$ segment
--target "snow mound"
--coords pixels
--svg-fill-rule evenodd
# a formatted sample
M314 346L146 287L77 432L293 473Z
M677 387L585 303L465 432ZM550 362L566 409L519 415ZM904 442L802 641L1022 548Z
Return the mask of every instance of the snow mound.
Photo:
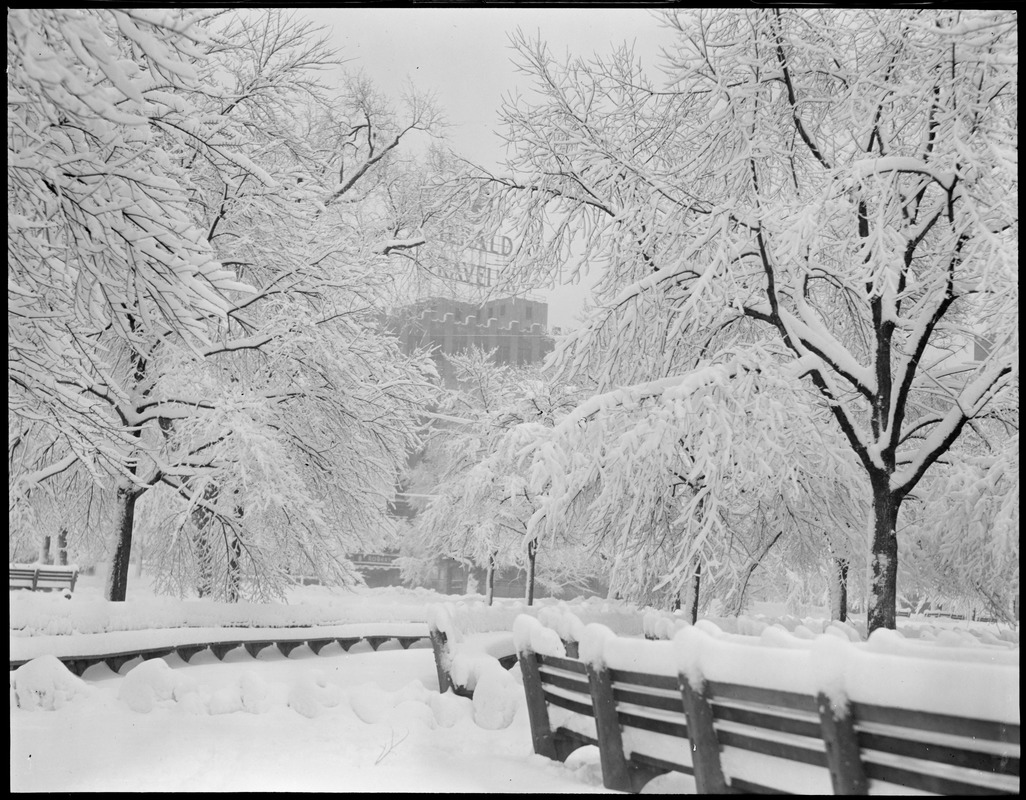
M498 730L508 727L512 722L520 705L524 702L524 695L521 686L517 684L513 676L496 661L492 660L479 676L473 699L473 719L478 726L490 730Z
M317 717L327 708L335 707L341 702L343 695L339 687L329 682L325 674L320 670L313 670L304 674L290 690L287 701L288 706L298 713L309 718Z
M238 686L228 686L217 690L211 695L206 704L208 713L212 715L226 714L238 712L243 710L244 706L241 694Z
M252 672L246 671L240 679L240 698L243 710L256 714L265 713L270 710L272 704L270 686L264 681Z
M451 691L447 691L443 694L430 692L427 702L433 714L438 727L450 728L473 714L473 702L468 698L460 696Z
M24 710L57 710L76 698L90 693L93 689L79 678L71 673L63 663L54 656L48 655L30 660L13 672L10 677L12 704Z
M354 688L350 693L349 700L351 708L358 718L364 722L370 724L378 723L384 719L393 706L392 695L375 684L367 683Z
M136 713L148 713L159 704L168 705L175 701L176 688L184 685L180 678L163 659L158 658L143 662L131 670L123 679L119 688L118 699ZM179 697L183 693L179 689Z

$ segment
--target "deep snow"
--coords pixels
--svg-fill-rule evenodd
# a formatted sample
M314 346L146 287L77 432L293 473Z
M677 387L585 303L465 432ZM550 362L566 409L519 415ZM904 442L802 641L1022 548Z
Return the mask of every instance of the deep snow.
M304 645L286 657L269 647L253 659L241 648L228 653L222 663L205 650L186 663L176 656L125 664L117 675L104 665L91 666L79 680L53 658L36 658L11 675L23 695L20 702L11 688L11 791L89 791L574 792L604 792L596 750L577 754L565 766L534 755L517 670L484 675L475 701L438 692L432 649L424 642L404 651L393 641L374 652L363 642L346 653L335 643L315 655ZM377 616L394 624L408 618L424 620L428 603L456 599L425 592L374 590L354 594L309 587L296 592L295 602L308 603L364 623ZM99 580L85 577L71 599L12 591L12 619L42 618L65 609L50 628L75 629L71 618L94 619L102 605ZM118 614L127 627L152 613L159 627L175 606L199 611L203 604L155 598L137 578ZM120 634L151 641L153 631ZM12 655L22 642L12 630ZM282 609L271 609L268 616L281 616Z
M439 692L431 648L425 641L404 651L393 641L374 652L362 643L345 652L335 643L315 655L304 645L286 657L269 647L253 658L240 648L228 653L222 663L205 650L186 663L176 656L126 663L117 674L101 663L77 678L46 650L83 653L115 639L124 650L133 642L146 647L183 633L178 626L221 626L321 624L363 628L376 621L404 631L426 630L426 619L448 616L453 598L422 590L367 590L351 593L310 586L295 590L288 606L227 605L153 597L146 580L134 579L125 604L105 604L100 598L100 578L84 577L69 601L55 594L11 592L11 658L34 658L11 675L11 791L40 791L604 792L596 749L586 747L561 765L533 754L518 667L506 672L495 661L478 671L474 701ZM1018 665L1018 633L955 625L950 632L908 622L911 638L883 637L862 647L869 652L913 656L939 639L970 660ZM694 633L716 639L715 647L703 646L703 659L717 658L746 641L760 641L784 663L787 648L804 648L814 622L793 620L790 631L760 623L760 635L744 637L701 622ZM591 644L585 636L581 652L601 650L603 659L642 658L655 671L673 648L670 642L649 642L623 656L601 643L601 636ZM687 790L687 778L669 775L645 787L652 791ZM462 603L463 614L474 622L478 604ZM867 676L875 693L888 682L877 675ZM540 614L558 631L558 611ZM737 669L729 657L721 669ZM1013 709L1018 722L1017 681Z

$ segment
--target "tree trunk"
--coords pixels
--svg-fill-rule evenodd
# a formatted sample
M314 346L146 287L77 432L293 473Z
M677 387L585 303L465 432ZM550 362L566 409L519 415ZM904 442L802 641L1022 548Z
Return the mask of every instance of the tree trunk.
M679 593L675 601L676 608L683 608L688 619L693 625L697 620L699 603L701 570L701 564L697 563L691 580L687 586L687 594L682 605L680 602Z
M227 574L226 601L230 603L237 603L240 598L240 583L239 560L241 556L241 543L237 536L232 532L230 543L230 550L228 555L227 570Z
M758 555L752 558L744 573L740 583L740 588L737 594L731 614L736 617L740 615L744 608L744 599L748 584L753 573L760 565L762 561L776 542L782 537L784 531L778 531L774 537L764 544Z
M526 587L526 604L529 606L533 605L535 582L535 571L537 551L537 540L532 540L528 542L527 551L528 557Z
M697 621L700 595L701 569L701 563L697 563L693 579L693 590L691 599L692 603L690 611L691 624L695 624Z
M48 565L52 563L51 550L51 539L50 535L45 535L41 543L38 560L40 564Z
M66 528L62 528L59 533L57 538L58 556L58 564L65 567L68 563L68 553L67 548L68 532Z
M239 565L242 549L241 542L237 534L233 529L230 533L229 552L227 558L227 575L226 600L230 603L238 603L240 596L240 569ZM236 517L241 521L244 509L240 506L236 506Z
M194 547L197 566L196 588L198 597L203 598L213 594L213 579L211 561L211 549L208 539L207 529L196 529L193 534Z
M874 498L873 508L874 524L871 551L871 567L867 625L869 634L880 628L896 629L896 609L898 553L896 530L897 518L901 500L889 489L889 476L883 473L871 476Z
M849 565L848 558L839 557L832 560L833 574L833 580L831 584L831 618L843 622L847 620L847 584Z
M193 537L194 549L197 567L197 593L200 598L214 595L213 556L209 533L209 528L214 516L213 512L203 506L196 505L191 512L191 519L195 528ZM219 497L219 487L212 482L205 486L202 495L202 499L207 502L214 502Z
M137 501L141 493L135 486L121 486L117 489L116 498L115 531L117 536L116 545L107 582L105 598L109 601L123 602L126 598L128 573L130 562L135 509Z
M491 606L494 598L495 559L494 554L489 555L486 576L486 596L488 605Z
M134 575L136 578L141 577L143 569L144 551L143 541L136 543L136 553Z

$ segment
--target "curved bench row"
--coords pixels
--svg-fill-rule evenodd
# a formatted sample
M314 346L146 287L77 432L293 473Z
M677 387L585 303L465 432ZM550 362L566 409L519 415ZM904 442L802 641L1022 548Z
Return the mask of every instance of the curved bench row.
M406 635L391 633L338 636L271 637L250 639L236 638L213 641L191 642L166 646L133 648L116 652L55 655L73 673L80 676L91 666L103 663L116 673L126 663L139 658L146 660L176 655L186 662L201 651L208 650L220 661L230 652L241 647L254 658L263 650L269 647L275 647L286 657L298 647L305 645L315 654L319 654L324 647L337 642L347 653L356 643L365 642L375 651L383 644L392 640L397 641L403 649L408 649L414 643L430 638L426 633ZM26 658L12 659L10 663L10 670L15 670L32 659Z

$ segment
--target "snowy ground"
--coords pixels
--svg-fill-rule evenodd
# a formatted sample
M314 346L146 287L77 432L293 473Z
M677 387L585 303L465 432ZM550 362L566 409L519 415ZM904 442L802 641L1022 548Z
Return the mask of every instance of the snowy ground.
M303 646L284 658L275 648L264 649L255 660L240 648L219 662L207 651L194 656L188 664L177 657L125 664L118 675L102 664L88 668L81 683L60 665L40 659L22 668L36 671L25 686L65 682L49 694L57 708L28 710L17 706L13 688L11 700L11 790L21 792L84 791L516 792L604 792L596 751L577 754L565 766L534 755L521 694L492 694L486 703L438 693L431 646L417 643L405 652L393 641L374 652L364 643L346 653L335 643L316 656ZM424 593L375 591L357 595L334 595L329 599L360 621L368 620L370 599L385 620L424 612L425 601L453 599ZM86 577L66 607L86 609L99 598L99 582ZM155 600L136 582L127 606L166 608L170 601ZM12 592L12 603L49 605L48 597ZM311 586L299 600L326 602L326 590Z
M474 792L604 792L595 747L576 752L565 766L534 755L517 667L476 693L474 701L438 692L432 652L426 641L405 650L392 641L375 652L361 643L346 653L335 643L315 655L304 645L285 657L275 648L263 649L255 660L240 648L228 653L222 663L205 650L186 663L177 657L126 663L117 674L102 664L90 667L79 680L52 657L37 658L11 674L11 791L123 791ZM423 590L368 590L356 593L334 592L317 586L298 589L287 606L222 605L155 597L143 578L132 582L126 604L105 604L100 598L100 579L85 576L69 601L53 593L11 592L11 658L28 658L50 638L80 650L92 636L115 636L126 650L134 636L146 647L181 625L222 625L367 624L376 619L391 625L423 623L431 603L457 600ZM1017 631L974 631L986 652L1018 654ZM683 789L669 775L646 788L653 791ZM908 629L915 638L938 637L936 629Z

